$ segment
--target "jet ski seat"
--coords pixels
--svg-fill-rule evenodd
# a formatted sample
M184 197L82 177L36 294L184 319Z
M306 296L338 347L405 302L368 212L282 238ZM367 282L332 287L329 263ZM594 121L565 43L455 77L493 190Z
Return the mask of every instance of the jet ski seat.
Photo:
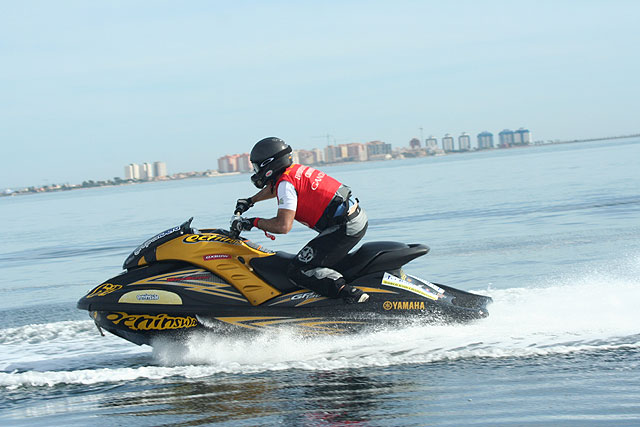
M429 247L422 244L408 244L390 241L379 241L375 242L369 242L364 244L354 252L351 253L336 266L336 270L340 271L348 283L356 278L367 274L397 270L412 260L429 252Z
M366 243L348 255L334 268L344 276L346 281L350 282L356 278L367 274L397 270L410 261L427 253L430 249L426 245L379 241ZM274 255L252 259L250 265L260 277L277 289L283 292L290 292L301 288L294 284L287 276L287 269L290 262L296 255L278 251Z

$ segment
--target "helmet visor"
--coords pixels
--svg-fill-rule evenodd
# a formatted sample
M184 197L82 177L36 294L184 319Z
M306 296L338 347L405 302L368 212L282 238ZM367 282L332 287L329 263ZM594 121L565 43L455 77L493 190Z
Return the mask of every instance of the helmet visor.
M260 167L259 164L255 163L252 162L254 172L257 173L260 171Z

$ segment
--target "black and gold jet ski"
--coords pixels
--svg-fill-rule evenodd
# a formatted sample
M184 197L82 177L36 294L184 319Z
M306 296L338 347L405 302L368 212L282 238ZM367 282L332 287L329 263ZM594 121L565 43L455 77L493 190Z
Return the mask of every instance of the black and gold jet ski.
M191 227L192 218L182 224L164 231L149 239L133 251L124 262L122 273L100 284L78 301L78 308L88 311L100 330L104 330L137 344L151 344L156 337L178 338L195 331L212 329L221 333L264 330L286 326L317 333L337 333L391 325L409 319L419 319L429 322L465 322L488 316L487 306L491 298L428 282L405 273L402 267L410 261L429 252L426 245L391 242L369 242L347 255L336 269L342 273L348 283L365 291L371 298L364 304L347 304L341 299L329 299L307 289L299 288L286 277L287 265L294 255L283 252L270 251L232 232L219 229L197 230Z

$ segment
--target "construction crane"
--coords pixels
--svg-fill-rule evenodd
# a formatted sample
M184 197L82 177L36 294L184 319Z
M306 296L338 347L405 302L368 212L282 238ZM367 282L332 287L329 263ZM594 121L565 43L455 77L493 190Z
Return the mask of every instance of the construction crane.
M336 142L336 141L335 137L332 135L327 133L327 134L319 136L313 136L312 138L316 139L321 138L326 138L327 144L327 146L331 145L331 138L333 138L334 146Z

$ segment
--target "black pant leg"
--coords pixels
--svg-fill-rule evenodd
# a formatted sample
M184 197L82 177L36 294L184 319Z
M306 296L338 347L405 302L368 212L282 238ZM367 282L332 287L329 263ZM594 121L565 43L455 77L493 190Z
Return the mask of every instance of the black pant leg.
M366 214L356 221L354 220L347 223L331 227L321 233L301 249L289 265L287 275L299 286L310 289L324 296L332 298L338 297L338 292L346 283L341 274L332 268L362 239L368 226Z

